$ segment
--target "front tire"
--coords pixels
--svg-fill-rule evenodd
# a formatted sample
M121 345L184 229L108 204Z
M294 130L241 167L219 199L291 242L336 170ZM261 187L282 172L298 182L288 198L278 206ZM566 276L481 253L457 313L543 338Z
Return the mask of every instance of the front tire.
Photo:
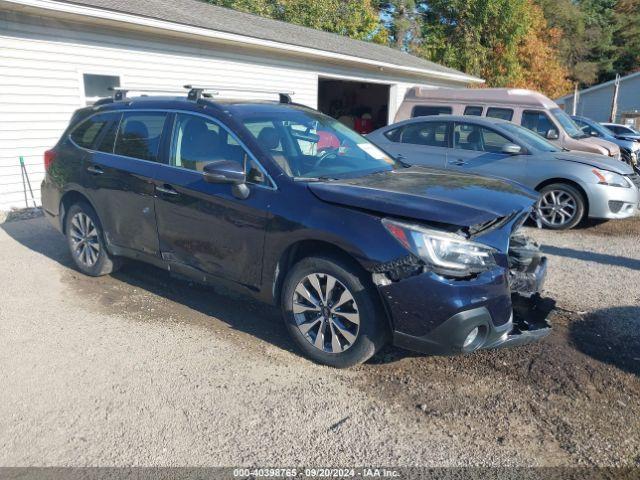
M536 213L538 218L544 227L555 230L564 230L573 228L579 224L584 218L586 211L586 203L582 193L572 186L564 183L558 183L545 186L540 191L540 196L536 205Z
M284 321L287 329L297 345L307 357L316 362L338 368L345 368L364 362L373 356L387 341L388 327L385 316L373 287L364 275L347 263L337 259L326 257L309 257L295 264L287 276L284 283L281 302Z
M120 259L111 255L106 249L102 227L97 215L91 206L83 201L71 206L66 214L65 221L65 231L70 252L76 266L84 274L95 277L109 274L117 270L120 266Z

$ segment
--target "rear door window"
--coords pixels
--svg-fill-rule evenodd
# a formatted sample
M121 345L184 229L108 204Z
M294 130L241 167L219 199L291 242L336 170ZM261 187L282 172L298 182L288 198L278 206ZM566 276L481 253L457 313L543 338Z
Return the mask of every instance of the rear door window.
M415 106L412 111L412 117L427 116L452 114L452 108L447 106L422 106Z
M148 161L158 161L158 155L162 134L167 117L167 113L157 112L134 112L124 114L117 133L115 144L115 154Z
M503 108L491 107L487 109L486 117L488 117L501 119L511 121L513 117L513 110L511 109Z
M77 127L73 130L70 136L74 143L79 146L88 149L92 149L101 132L107 127L113 118L113 114L98 114L84 121Z
M402 143L418 145L444 147L449 147L449 139L448 130L449 122L420 122L407 125L402 128L398 136L398 141Z
M525 110L522 115L521 125L526 128L535 132L542 136L546 136L547 132L555 127L545 112L539 111Z
M464 111L464 115L473 116L482 116L483 108L482 106L467 106Z

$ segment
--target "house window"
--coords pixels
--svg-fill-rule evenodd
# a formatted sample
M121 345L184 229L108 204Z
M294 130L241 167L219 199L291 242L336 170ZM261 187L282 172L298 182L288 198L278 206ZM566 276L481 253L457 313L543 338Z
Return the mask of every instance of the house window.
M101 98L112 96L113 92L108 89L111 87L120 87L120 77L112 75L90 74L83 74L84 93L86 105L91 105Z

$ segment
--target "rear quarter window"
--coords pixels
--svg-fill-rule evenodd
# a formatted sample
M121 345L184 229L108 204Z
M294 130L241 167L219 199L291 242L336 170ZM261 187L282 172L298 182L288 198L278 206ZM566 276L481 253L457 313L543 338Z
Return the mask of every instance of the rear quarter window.
M384 136L388 139L393 142L398 142L401 130L400 128L396 128L391 130L384 133Z
M97 139L100 134L110 121L110 116L105 114L106 115L96 115L84 121L74 129L70 135L71 138L74 143L83 148L92 149Z

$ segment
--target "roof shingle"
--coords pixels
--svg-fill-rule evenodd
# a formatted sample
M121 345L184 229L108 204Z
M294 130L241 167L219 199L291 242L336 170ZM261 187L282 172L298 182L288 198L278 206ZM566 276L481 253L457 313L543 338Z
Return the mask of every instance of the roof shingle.
M216 6L197 0L80 0L70 1L62 0L67 3L124 13L249 37L357 57L374 61L446 74L462 75L473 78L459 71L408 54L382 45L357 40L331 33L313 29Z

